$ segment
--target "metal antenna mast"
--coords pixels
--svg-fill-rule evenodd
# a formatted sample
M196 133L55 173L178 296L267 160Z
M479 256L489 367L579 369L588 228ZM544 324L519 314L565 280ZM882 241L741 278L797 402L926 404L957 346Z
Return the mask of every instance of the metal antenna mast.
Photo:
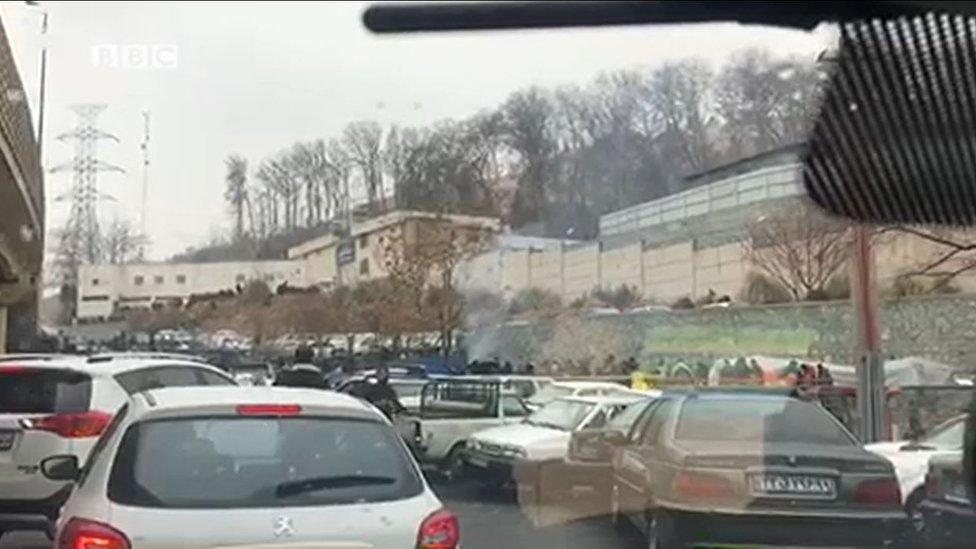
M143 139L140 145L143 160L142 167L141 211L140 218L141 227L140 232L143 242L144 242L147 234L147 199L149 171L150 115L150 111L144 110L142 113L144 125L144 132ZM138 255L140 260L144 259L145 253L145 244L143 243L139 248Z
M122 168L97 159L97 142L101 139L109 139L119 142L117 137L96 128L96 119L107 106L100 104L82 104L70 107L78 117L77 126L71 131L60 135L56 138L61 141L75 140L75 154L72 160L64 164L52 168L51 172L73 171L73 179L71 193L58 198L71 198L71 209L64 236L67 240L66 245L78 262L98 263L101 253L101 242L97 211L97 204L100 199L114 199L110 196L99 193L97 185L97 173L101 171L125 172Z

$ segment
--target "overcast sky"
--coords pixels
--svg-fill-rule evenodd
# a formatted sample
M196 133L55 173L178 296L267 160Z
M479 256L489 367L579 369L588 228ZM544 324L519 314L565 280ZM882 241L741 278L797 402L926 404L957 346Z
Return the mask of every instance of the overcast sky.
M17 2L3 2L0 12L36 114L41 45L39 9L50 12L45 164L48 168L71 159L73 147L54 138L76 124L68 105L92 102L107 105L99 127L118 136L121 143L101 142L100 159L124 167L128 173L100 175L100 188L120 201L100 205L103 223L118 215L138 223L140 213L142 110L150 110L152 118L147 231L152 241L151 258L160 259L206 240L211 233L230 226L222 198L225 157L232 152L245 155L255 167L260 160L297 140L335 136L351 121L373 119L385 124L418 125L450 117L460 118L500 104L511 91L530 85L585 84L602 71L653 66L669 60L695 56L717 66L732 51L753 46L765 47L777 53L814 56L827 44L824 34L730 25L631 28L378 37L367 33L359 22L364 3L207 3L43 2L40 9ZM97 66L93 47L128 45L176 45L176 67L144 70ZM71 173L48 174L48 199L69 190ZM67 214L68 204L48 202L48 227L59 226Z

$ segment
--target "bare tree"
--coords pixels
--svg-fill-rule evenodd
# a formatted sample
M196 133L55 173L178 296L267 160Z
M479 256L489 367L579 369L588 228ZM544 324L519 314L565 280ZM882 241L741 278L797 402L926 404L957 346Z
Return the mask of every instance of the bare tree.
M224 196L228 203L234 223L234 240L241 240L244 236L245 228L245 210L248 204L247 171L247 160L240 155L232 154L226 158L225 162L227 173L225 180L226 184Z
M126 264L136 259L139 249L148 244L148 238L136 230L132 223L124 219L116 218L107 226L103 239L103 248L106 261L110 264Z
M381 243L386 271L395 293L405 297L420 318L436 318L445 352L449 352L454 330L459 329L462 318L462 299L455 285L455 273L459 264L484 250L491 237L491 232L482 227L462 227L445 220L423 220L409 224L402 224L382 237Z
M848 224L829 218L798 202L795 207L784 208L757 220L748 227L748 237L742 245L745 256L756 269L784 287L796 301L812 295L822 293L830 280L846 263L849 257L852 239Z
M383 185L382 129L378 123L369 121L351 123L345 128L343 136L343 145L351 162L358 170L365 188L370 208L375 209L385 199Z
M970 231L956 230L945 228L930 228L903 226L897 226L884 229L880 231L898 238L916 238L933 245L933 250L909 270L900 276L908 278L926 278L932 280L932 286L926 290L937 292L948 287L958 276L976 269L976 236Z
M664 132L674 148L683 158L685 168L690 171L699 171L709 166L714 156L713 145L709 139L708 130L714 123L708 111L708 105L712 75L707 66L700 62L692 60L666 64L653 72L648 83L648 91L655 115L663 124Z

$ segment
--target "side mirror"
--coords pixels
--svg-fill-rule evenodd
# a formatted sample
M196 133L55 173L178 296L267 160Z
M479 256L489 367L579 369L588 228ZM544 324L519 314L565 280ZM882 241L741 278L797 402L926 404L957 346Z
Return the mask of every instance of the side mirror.
M41 472L47 479L57 481L76 481L80 475L80 469L77 457L72 455L59 455L47 458L42 461L40 465Z

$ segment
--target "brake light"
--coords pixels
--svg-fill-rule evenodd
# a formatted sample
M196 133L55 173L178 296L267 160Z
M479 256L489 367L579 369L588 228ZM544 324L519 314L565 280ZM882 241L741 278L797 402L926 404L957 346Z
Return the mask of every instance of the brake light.
M21 419L21 426L26 430L51 432L65 438L80 438L97 437L103 432L113 417L103 412L94 411L75 413L67 413Z
M236 409L238 415L249 416L294 416L299 415L302 411L301 406L296 404L276 405L278 404L257 404L253 405L239 405Z
M460 544L460 531L458 518L449 511L442 509L428 516L421 525L418 534L417 549L456 549Z
M84 519L75 518L70 520L58 535L57 549L130 549L131 545L127 537L116 529L101 523Z
M732 486L728 480L717 476L688 472L680 472L675 478L672 485L675 493L679 498L686 500L707 502L729 498L733 493Z
M857 503L879 506L901 507L901 497L899 485L895 479L883 479L881 480L872 480L861 482L858 486L855 492L854 498Z
M11 375L26 373L27 369L22 366L0 366L0 375L8 374Z

